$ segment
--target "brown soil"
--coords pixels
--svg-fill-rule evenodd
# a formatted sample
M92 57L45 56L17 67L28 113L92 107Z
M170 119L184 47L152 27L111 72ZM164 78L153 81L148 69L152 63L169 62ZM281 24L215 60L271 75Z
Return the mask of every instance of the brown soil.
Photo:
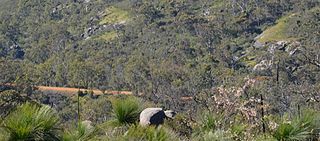
M102 91L98 90L88 89L70 88L64 87L55 87L41 86L37 86L36 88L41 91L46 92L57 92L63 94L72 95L77 94L79 90L83 92L88 91L88 92L90 91L94 91L92 92L96 95L101 95L103 94ZM130 95L133 93L130 91L105 91L105 94L111 94L115 95L117 94Z

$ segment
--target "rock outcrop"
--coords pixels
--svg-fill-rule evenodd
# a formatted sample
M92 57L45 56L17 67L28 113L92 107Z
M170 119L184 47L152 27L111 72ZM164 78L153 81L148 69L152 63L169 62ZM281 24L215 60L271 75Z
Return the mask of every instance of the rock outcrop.
M300 51L302 51L301 45L300 42L294 41L277 41L279 42L269 43L265 45L265 46L267 53L264 57L261 57L257 60L254 61L258 63L253 67L253 71L255 72L259 72L265 74L269 74L265 72L269 72L272 68L274 64L275 60L274 60L276 52L283 52L288 54L288 56L292 56L296 54Z

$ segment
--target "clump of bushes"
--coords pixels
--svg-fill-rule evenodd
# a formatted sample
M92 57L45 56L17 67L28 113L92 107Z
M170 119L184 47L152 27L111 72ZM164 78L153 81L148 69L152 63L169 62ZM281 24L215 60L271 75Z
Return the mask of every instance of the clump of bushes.
M131 125L128 130L121 138L121 140L125 140L142 141L165 141L174 140L178 140L178 139L173 131L170 130L161 126L157 127L153 126L144 127L137 125Z
M63 141L76 141L74 140L83 141L88 140L92 138L96 135L97 129L98 128L93 127L88 121L79 122L77 127L65 132L63 136Z
M259 131L253 133L251 129L259 129L259 125L252 127L240 119L234 118L230 118L226 121L225 117L220 114L204 111L199 117L192 121L182 114L175 119L170 121L166 121L166 124L157 127L153 126L142 127L138 123L139 114L142 108L138 99L126 96L126 97L111 98L113 119L108 121L104 124L99 124L94 127L90 121L80 122L73 128L63 131L59 122L59 118L55 110L49 107L34 103L26 103L19 106L1 121L0 136L0 141L31 140L41 140L56 141L61 140L65 141L84 140L104 140L127 141L159 141L182 140L207 141L229 141L236 140L281 141L318 140L320 132L320 112L308 110L298 115L288 115L283 117L279 120L281 118L271 117L264 123L268 126L271 122L275 124L274 128L266 128L265 132ZM183 132L180 130L187 130L189 131Z
M210 131L206 131L199 135L193 138L194 141L230 141L234 140L232 138L232 134L230 132L218 129L216 130Z
M318 112L312 111L306 111L300 116L296 116L290 121L284 120L280 123L279 124L278 128L274 131L273 136L275 139L280 140L306 140L310 139L317 138L316 136L319 136L320 130L319 132L320 126L320 115Z
M139 115L142 109L138 100L134 97L126 97L124 98L114 99L110 102L112 102L112 112L114 119L110 122L114 125L121 125L132 124L138 121Z
M197 141L218 141L222 140L223 141L227 141L232 140L233 135L232 135L230 131L226 131L222 129L220 129L220 125L221 123L222 117L218 115L211 112L204 112L198 118L199 122L198 122L196 127L194 127L195 131L194 131L192 140Z
M104 131L108 138L117 138L123 135L128 129L131 125L136 124L137 124L142 107L138 99L134 97L128 96L124 96L126 97L121 97L111 98L110 100L112 104L112 119L108 121L105 123L101 124L99 128Z
M47 141L59 140L60 136L58 125L59 127L59 118L56 112L48 106L42 106L37 104L33 104L28 102L16 108L17 109L10 113L4 120L1 125L2 130L4 130L9 136L9 140L49 140Z

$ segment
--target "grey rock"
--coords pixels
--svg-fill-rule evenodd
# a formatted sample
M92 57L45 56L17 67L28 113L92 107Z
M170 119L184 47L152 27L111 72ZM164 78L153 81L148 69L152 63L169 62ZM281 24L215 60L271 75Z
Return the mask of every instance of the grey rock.
M263 33L259 35L254 38L254 40L257 40L263 36Z
M277 45L276 45L273 44L269 46L268 51L269 53L274 54L276 49L277 49Z
M145 108L140 114L140 124L141 126L154 125L159 126L157 125L163 124L165 119L168 118L173 119L175 115L175 112L171 110L164 111L162 108Z
M261 48L265 46L265 44L258 41L256 41L253 46L257 48Z
M272 60L262 60L262 61L254 66L253 70L256 71L263 71L267 70L271 68L273 63Z

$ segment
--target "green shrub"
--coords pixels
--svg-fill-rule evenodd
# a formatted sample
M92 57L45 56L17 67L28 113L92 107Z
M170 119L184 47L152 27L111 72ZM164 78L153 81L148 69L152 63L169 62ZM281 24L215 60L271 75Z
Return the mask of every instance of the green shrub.
M13 90L9 90L1 92L0 93L0 118L4 118L5 117L14 109L18 106L26 102L26 101L30 101L30 98L29 98L25 96L20 95L17 91Z
M177 140L176 135L171 131L165 128L160 126L158 127L151 126L145 127L135 125L131 125L133 126L130 126L127 132L122 136L120 140L123 140L128 141L126 140L135 141L162 141Z
M4 130L0 128L0 141L5 141L9 140L9 134Z
M185 115L181 114L177 114L174 118L175 119L170 120L166 120L164 126L169 128L171 129L177 134L182 137L186 137L189 138L192 134L192 124L194 123L190 118Z
M236 124L238 123L234 123L231 127L230 129L231 133L234 135L234 138L241 140L245 137L245 133L247 128L248 128L248 125L240 123Z
M63 141L85 141L91 139L95 136L95 132L98 131L93 126L85 124L85 123L82 122L77 125L79 126L75 128L70 130L71 131L66 131L63 136Z
M277 139L275 139L272 135L266 134L262 134L260 135L259 135L253 139L256 141L277 141Z
M140 111L141 111L140 104L136 98L132 97L125 97L127 98L116 99L112 100L112 105L113 111L112 109L114 120L111 120L109 123L116 126L121 125L131 124L136 122L138 120Z
M213 131L216 129L219 124L221 117L214 114L210 112L205 112L197 119L201 122L200 123L199 122L195 128L194 135L194 136L198 136L198 135L206 132Z
M216 130L214 131L205 131L201 134L197 136L194 136L193 140L196 141L232 141L232 137L233 137L231 133L227 131L221 130Z
M9 140L49 140L47 141L59 140L59 134L58 123L59 119L56 112L48 106L41 106L34 104L28 103L26 103L16 108L17 109L8 115L3 122L2 126L1 126L8 134L9 132Z
M202 127L201 125L202 130L205 130L206 131L215 129L217 125L217 117L215 115L208 113L207 114L206 113L202 119Z
M312 111L305 111L302 115L301 117L295 117L291 122L287 122L283 121L276 130L273 135L277 140L289 141L302 140L306 140L313 137L313 136L318 133L312 133L315 131L318 129L319 129L319 117L316 115L319 113Z
M195 130L193 134L192 140L199 141L227 141L232 140L233 136L234 137L232 133L228 131L225 131L221 129L219 129L219 127L221 123L222 117L218 115L214 114L210 112L203 112L203 113L198 119L200 122L198 124L195 128Z

